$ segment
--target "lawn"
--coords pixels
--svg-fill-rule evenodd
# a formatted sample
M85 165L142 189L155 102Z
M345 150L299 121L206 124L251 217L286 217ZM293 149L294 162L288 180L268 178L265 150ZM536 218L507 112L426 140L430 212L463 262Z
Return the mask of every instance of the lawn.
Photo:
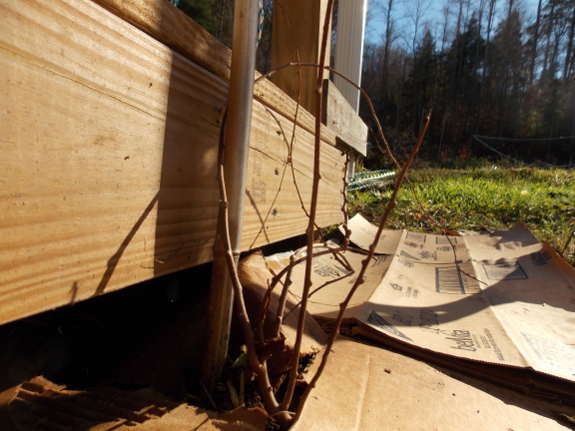
M409 183L405 182L397 198L397 205L386 227L390 229L408 229L416 231L429 232L444 230L487 230L507 228L520 221L527 225L541 242L548 241L561 254L575 229L575 171L508 167L489 164L463 169L415 168L408 173ZM391 188L380 190L372 189L348 193L350 216L359 212L369 220L377 224L391 195ZM563 256L571 265L575 265L575 238L572 239Z

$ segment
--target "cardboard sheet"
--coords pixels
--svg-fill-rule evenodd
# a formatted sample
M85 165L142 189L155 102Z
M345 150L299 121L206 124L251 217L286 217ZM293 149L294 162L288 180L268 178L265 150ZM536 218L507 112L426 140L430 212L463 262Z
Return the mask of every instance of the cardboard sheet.
M352 231L351 238L352 242L359 247L367 251L374 240L378 228L369 222L359 214L351 219L348 225L349 229ZM378 254L385 254L390 255L395 252L400 236L404 233L400 230L384 230L376 246L375 252ZM344 227L340 227L340 231L345 235Z
M383 262L378 265L372 265L346 316L355 318L362 334L376 339L412 346L430 354L435 353L473 361L534 370L574 382L575 377L575 271L547 244L541 244L522 223L510 229L486 235L451 237L402 231L391 234L386 233L384 242L380 241L377 250L389 253L378 256L374 263ZM353 278L347 277L327 285L310 298L310 313L320 317L335 317L343 300L353 283ZM331 256L314 260L313 289L342 273L336 259ZM369 246L368 236L377 230L359 215L350 220L351 242L365 249ZM303 266L294 269L292 293L300 297L303 274ZM362 258L355 258L349 250L345 255L358 271Z
M500 388L489 383L422 362L388 350L341 338L334 343L332 354L322 375L307 401L300 420L292 429L293 431L408 430L463 430L470 431L499 430L533 431L570 429L569 423L561 418L575 414L575 409L540 399L535 400L521 393Z
M244 289L244 296L248 313L253 324L258 321L261 303L267 291L273 275L266 263L264 256L258 252L254 252L241 260L238 270L240 280ZM301 349L303 354L312 354L322 349L327 341L326 335L311 315L307 312ZM288 312L283 318L281 331L286 338L285 344L292 347L296 339L299 316L298 300L288 293L286 301L286 308ZM272 293L264 327L266 338L272 337L273 333L269 332L275 319L280 295L279 288Z
M339 304L344 301L350 289L355 282L363 261L368 257L365 255L348 251L341 253L341 260L336 259L333 254L327 254L314 258L313 271L313 283L311 295L308 301L308 311L313 315L328 318L336 318L339 312ZM356 292L345 313L344 318L352 319L376 289L391 262L390 256L380 255L375 257L369 265L364 282ZM305 275L304 272L305 264L299 264L292 273L290 292L297 299L298 305L301 300ZM350 265L351 270L347 269L344 261ZM317 251L325 250L325 248L318 248Z
M67 389L62 385L55 384L39 375L12 388L0 393L0 427L1 431L74 430L108 431L188 431L192 429L200 431L264 431L269 418L267 414L261 410L242 407L228 413L220 414L189 405L183 402L174 402L158 392L148 388L133 391L104 386L80 391Z

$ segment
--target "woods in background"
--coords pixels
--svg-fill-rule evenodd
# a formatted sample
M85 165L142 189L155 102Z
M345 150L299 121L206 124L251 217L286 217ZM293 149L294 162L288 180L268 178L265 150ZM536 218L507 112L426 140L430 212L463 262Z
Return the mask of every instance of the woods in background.
M431 161L447 159L488 156L490 152L473 140L472 135L513 138L517 141L491 141L501 152L521 158L521 152L529 153L530 161L541 160L560 164L575 156L572 139L552 141L547 138L574 135L575 115L575 59L573 42L575 25L575 0L538 0L537 10L531 10L515 0L446 0L441 20L431 21L424 12L429 9L430 1L411 0L411 37L401 34L398 24L391 19L397 0L386 0L383 6L383 29L380 43L366 44L362 87L371 95L391 146L399 150L411 144L420 127L425 112L433 108L434 115L422 153L424 158ZM372 124L366 105L362 104L362 116L368 124ZM376 154L367 162L378 166L383 161ZM539 137L543 141L526 141Z

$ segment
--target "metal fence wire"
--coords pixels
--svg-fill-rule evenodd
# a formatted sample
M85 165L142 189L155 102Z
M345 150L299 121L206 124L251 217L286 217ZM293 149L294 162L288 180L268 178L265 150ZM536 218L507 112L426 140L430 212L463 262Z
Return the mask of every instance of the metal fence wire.
M394 183L396 174L394 171L384 170L380 170L376 171L366 171L358 172L348 184L348 191L356 191L371 187L383 187Z

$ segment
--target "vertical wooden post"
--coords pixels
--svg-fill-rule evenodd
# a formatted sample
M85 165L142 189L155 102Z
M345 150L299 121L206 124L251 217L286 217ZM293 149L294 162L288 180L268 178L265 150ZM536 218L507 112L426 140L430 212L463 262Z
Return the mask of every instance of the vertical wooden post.
M297 62L296 46L299 50L299 62L317 64L319 60L327 0L282 0L280 4L274 1L272 32L271 63L272 69L291 62ZM301 71L301 83L300 100L301 106L314 115L316 110L315 90L317 75L317 69L305 66ZM288 95L297 101L298 91L298 72L296 67L290 67L272 75L271 80ZM327 58L329 58L329 40L328 47ZM330 75L326 72L326 77Z

